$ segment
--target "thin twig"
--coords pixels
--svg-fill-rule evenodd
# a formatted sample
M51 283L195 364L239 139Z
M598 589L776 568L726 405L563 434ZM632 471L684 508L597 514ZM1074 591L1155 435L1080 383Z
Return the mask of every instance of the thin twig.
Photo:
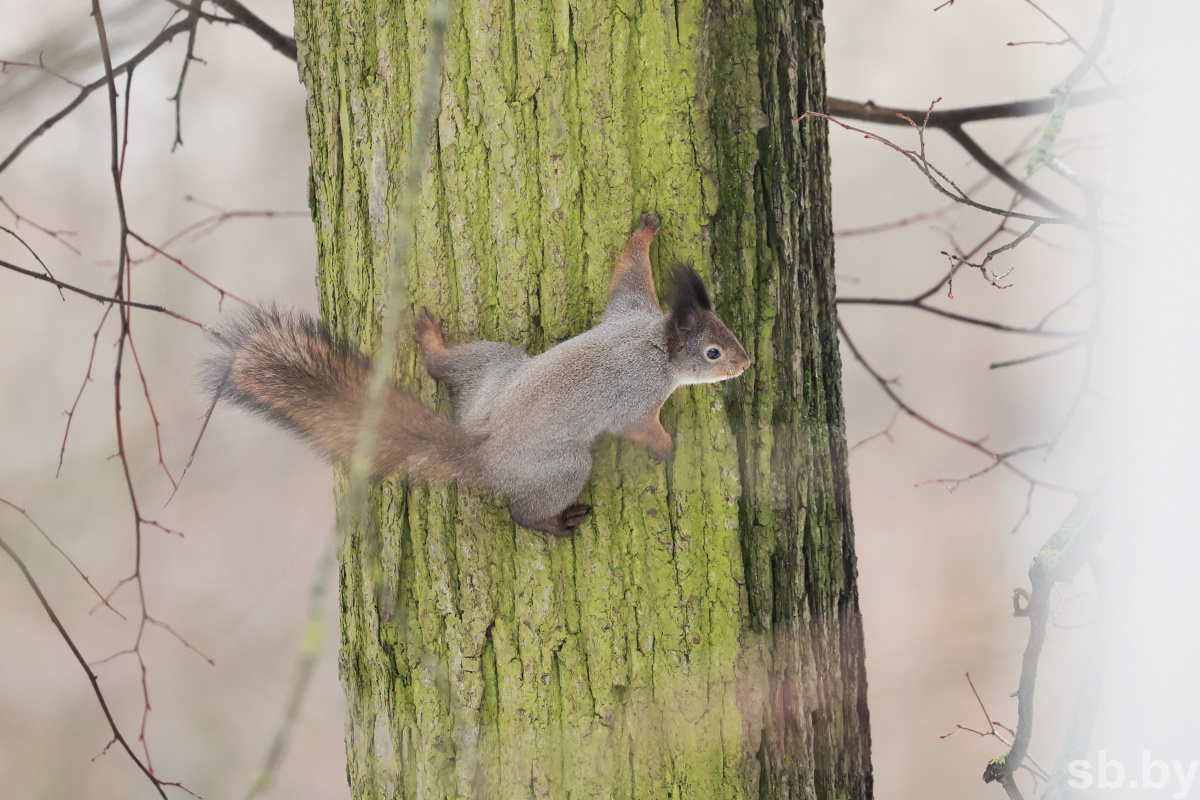
M991 737L996 739L1006 746L1011 746L1011 739L1006 739L999 731L1004 730L1010 737L1014 737L1015 733L1012 729L993 719L973 682L969 672L965 675L976 702L979 706L988 725L988 730L983 731L956 723L955 730L938 737L945 740L959 731L973 733L983 738ZM1048 780L1049 772L1032 757L1027 757L1029 763L1022 765L1036 779Z

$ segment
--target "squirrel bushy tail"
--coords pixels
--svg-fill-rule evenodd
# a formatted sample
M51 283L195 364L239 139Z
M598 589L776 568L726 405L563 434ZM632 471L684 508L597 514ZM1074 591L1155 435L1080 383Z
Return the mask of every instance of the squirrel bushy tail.
M301 435L334 460L348 460L356 444L371 370L370 361L350 347L336 342L308 315L271 309L250 311L216 336L222 350L205 362L205 380L213 397L237 404ZM392 385L385 396L386 405L376 443L373 471L377 478L397 473L422 481L446 482L456 480L479 486L477 450L481 439L450 423L407 391Z

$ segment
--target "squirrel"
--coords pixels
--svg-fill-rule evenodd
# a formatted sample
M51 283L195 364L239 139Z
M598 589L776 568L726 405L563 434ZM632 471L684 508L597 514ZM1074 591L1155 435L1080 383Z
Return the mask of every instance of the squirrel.
M478 341L447 347L442 322L423 307L416 317L414 335L431 377L452 387L454 425L400 386L389 386L373 464L377 479L399 472L409 481L450 482L496 492L510 499L511 519L522 527L559 536L569 536L591 509L576 502L593 465L589 446L604 431L647 445L658 461L668 458L673 442L659 420L659 411L672 392L681 385L717 382L739 376L751 363L738 339L713 311L705 286L693 268L679 265L673 274L674 298L668 313L661 310L652 279L649 246L661 228L658 216L645 214L618 258L604 315L599 325L534 357L512 344ZM334 339L306 314L255 309L216 336L222 350L206 362L206 382L214 399L232 402L300 435L334 460L348 459L355 448L372 363L365 356Z

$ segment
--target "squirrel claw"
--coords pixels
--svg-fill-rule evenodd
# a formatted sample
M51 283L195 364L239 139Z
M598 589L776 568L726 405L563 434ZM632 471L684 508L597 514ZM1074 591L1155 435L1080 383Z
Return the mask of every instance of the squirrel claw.
M655 214L643 213L640 220L639 228L648 230L653 235L658 235L661 225L660 218Z

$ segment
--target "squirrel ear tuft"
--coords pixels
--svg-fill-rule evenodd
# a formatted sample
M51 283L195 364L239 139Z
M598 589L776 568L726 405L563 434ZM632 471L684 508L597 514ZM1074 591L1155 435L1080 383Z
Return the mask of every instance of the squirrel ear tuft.
M672 273L673 295L667 328L668 349L671 355L675 355L682 350L688 339L699 324L701 311L711 311L711 304L705 287L700 277L692 267L680 264L676 266Z
M672 313L687 307L711 311L711 304L708 293L702 280L696 271L689 265L679 264L674 267L671 277L673 288Z

